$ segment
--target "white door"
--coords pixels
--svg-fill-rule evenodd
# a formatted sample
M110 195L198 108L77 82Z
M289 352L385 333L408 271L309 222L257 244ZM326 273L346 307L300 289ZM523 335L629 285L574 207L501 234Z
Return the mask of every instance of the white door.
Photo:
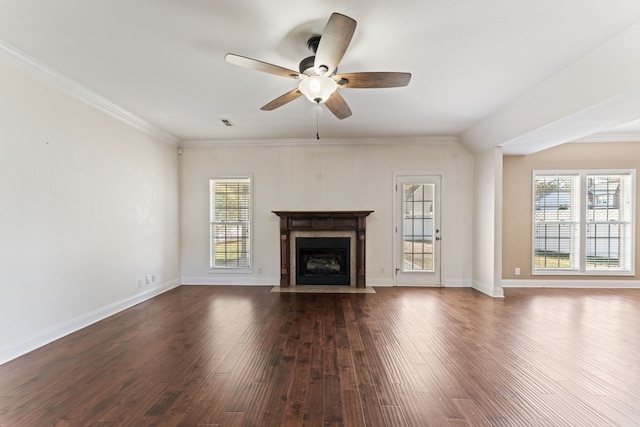
M396 223L395 228L395 286L440 286L440 184L441 176L396 175L395 180L396 195L395 200Z

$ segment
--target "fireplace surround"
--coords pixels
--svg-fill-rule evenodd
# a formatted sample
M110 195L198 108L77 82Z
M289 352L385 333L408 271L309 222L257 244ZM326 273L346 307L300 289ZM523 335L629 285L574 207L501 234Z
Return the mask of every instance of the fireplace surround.
M366 245L366 217L374 211L273 211L280 219L280 252L281 270L280 287L287 287L298 284L296 276L297 267L296 262L296 239L302 237L349 237L351 242L350 253L350 266L349 285L361 288L366 287L365 251ZM325 263L333 261L324 260ZM333 283L320 283L324 284L335 284Z

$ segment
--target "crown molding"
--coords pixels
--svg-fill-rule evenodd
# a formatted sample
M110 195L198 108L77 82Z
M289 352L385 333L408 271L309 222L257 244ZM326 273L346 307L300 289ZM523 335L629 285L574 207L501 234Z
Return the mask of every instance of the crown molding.
M201 140L181 141L180 146L186 148L238 147L247 146L308 146L331 145L371 145L375 144L382 145L394 144L411 145L448 144L457 144L461 142L457 136L427 136L425 137L398 137L364 138L330 138L318 140L314 138L260 139L217 140Z
M81 85L72 79L12 46L0 40L0 60L25 72L31 76L54 86L62 91L103 112L166 143L177 145L181 142L177 137L144 120L105 98Z

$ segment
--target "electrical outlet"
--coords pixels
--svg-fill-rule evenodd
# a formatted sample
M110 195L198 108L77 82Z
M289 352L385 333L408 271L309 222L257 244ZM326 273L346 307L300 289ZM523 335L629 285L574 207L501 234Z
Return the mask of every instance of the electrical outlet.
M519 276L521 272L519 267L516 267L515 270L515 275L518 276Z
M147 275L146 278L146 284L150 284L152 281L152 277L151 275Z

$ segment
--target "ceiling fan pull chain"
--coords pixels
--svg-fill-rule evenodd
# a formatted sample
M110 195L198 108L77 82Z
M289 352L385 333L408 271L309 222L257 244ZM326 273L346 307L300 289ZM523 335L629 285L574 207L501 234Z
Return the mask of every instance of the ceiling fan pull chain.
M316 106L316 139L319 140L320 140L319 133L319 125L320 107L318 106Z

